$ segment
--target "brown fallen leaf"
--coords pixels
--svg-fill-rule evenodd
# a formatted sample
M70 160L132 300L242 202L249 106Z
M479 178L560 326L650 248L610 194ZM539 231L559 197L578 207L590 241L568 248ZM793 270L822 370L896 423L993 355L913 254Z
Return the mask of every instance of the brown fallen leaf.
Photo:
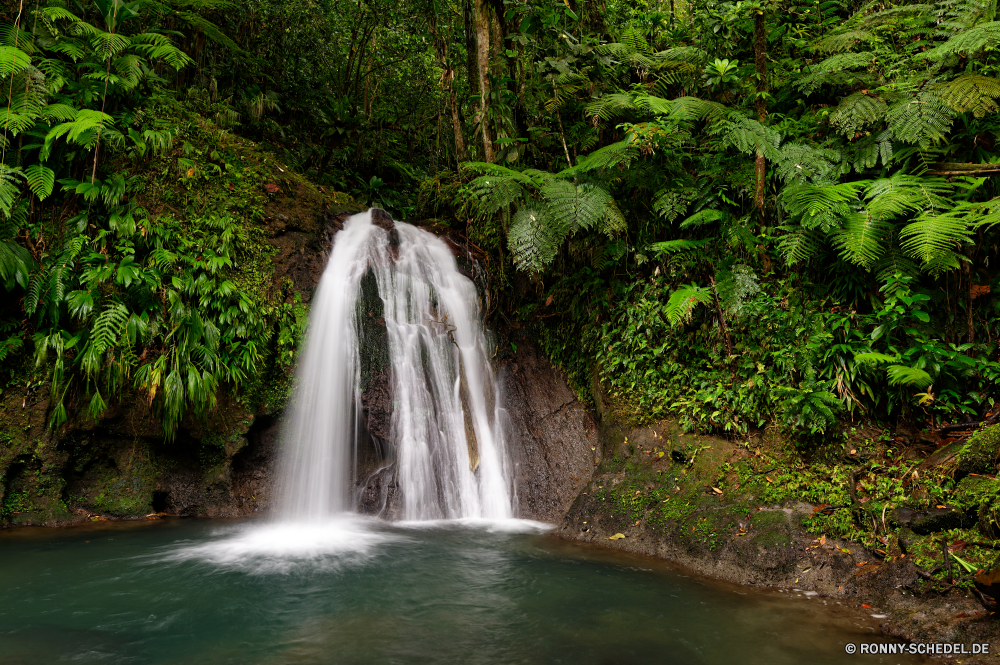
M865 561L855 564L858 568L865 566L868 562L869 561Z
M553 295L549 295L545 301L545 305L546 307L550 306L553 301Z

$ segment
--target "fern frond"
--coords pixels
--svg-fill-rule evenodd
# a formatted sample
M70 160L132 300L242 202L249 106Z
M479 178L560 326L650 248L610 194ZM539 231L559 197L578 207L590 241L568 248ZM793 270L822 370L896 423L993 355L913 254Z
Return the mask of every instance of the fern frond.
M886 116L889 128L898 140L925 147L944 138L952 123L954 112L939 96L924 89L914 97L901 99L889 108Z
M690 64L696 67L702 67L710 61L710 56L706 51L694 46L682 46L680 47L674 47L657 53L658 57L667 62L677 62Z
M713 124L726 119L729 113L727 107L720 103L689 96L672 99L675 117L699 121L703 120Z
M858 181L832 184L793 183L784 188L780 196L781 205L793 216L801 216L801 225L808 229L821 228L826 231L839 225L839 220L851 212L850 204L858 202L860 194L870 181Z
M591 153L582 158L575 167L563 171L560 175L567 176L576 173L585 173L589 171L604 169L611 167L627 166L639 155L639 144L631 134L622 141L610 144Z
M932 377L924 370L902 365L892 365L887 368L888 381L890 385L903 385L912 386L919 389L925 389L933 383Z
M12 46L0 46L0 78L4 78L21 73L30 65L31 60L30 56L19 48Z
M698 240L678 239L653 243L648 246L646 250L656 253L661 253L668 254L680 252L684 252L700 248L713 241L713 238Z
M672 326L681 321L689 320L694 308L699 304L712 303L713 295L710 289L691 284L680 288L673 292L664 308L664 312Z
M627 223L623 214L614 200L610 200L606 206L604 214L600 223L600 231L610 238L627 231Z
M887 103L878 97L862 92L857 92L843 99L830 117L830 121L849 139L853 138L866 127L883 121L888 109Z
M728 213L712 209L707 208L699 211L688 217L679 225L681 229L700 226L728 219Z
M922 210L939 210L951 208L953 203L945 196L953 189L944 179L915 176L897 173L890 177L871 181L864 194L869 211L876 216L882 218L891 218L904 214Z
M711 132L720 136L727 143L742 153L750 155L761 153L770 160L777 161L780 157L779 147L782 136L776 131L754 120L734 112L729 115L726 121L712 128Z
M858 353L853 356L856 363L867 364L892 363L898 363L900 359L897 355L891 355L878 352L868 352L864 353Z
M970 243L976 228L981 204L970 204L966 203L946 212L930 212L923 214L900 231L901 247L909 254L919 260L926 266L936 262L943 258L949 259L945 265L953 265L955 251L961 244Z
M30 267L33 263L30 253L24 248L14 243L4 241L0 243L0 275L8 291L12 290L15 283L27 288Z
M541 193L546 201L546 218L562 233L572 233L578 230L592 228L600 223L612 198L604 189L596 185L584 183L574 183L567 180L554 180L541 188Z
M757 275L747 265L735 265L731 270L723 270L716 275L717 281L716 286L722 307L732 318L740 318L743 312L744 304L761 291Z
M821 238L815 230L799 226L784 225L778 228L785 233L779 238L779 250L788 266L807 260L817 254L821 246Z
M999 107L995 100L1000 96L1000 80L977 74L965 74L947 83L940 85L936 90L942 101L950 106L955 112L962 113L971 111L975 117L980 118L987 114L996 112Z
M942 44L921 54L925 58L939 61L952 56L961 55L970 57L988 48L994 48L1000 45L1000 21L990 21L976 26L955 35Z
M631 94L623 93L614 93L612 94L607 94L589 103L585 108L585 112L588 116L597 117L603 120L610 120L619 117L626 112L635 109L634 99Z
M514 214L508 234L508 245L515 263L519 269L529 272L540 272L553 260L565 236L557 231L541 210L533 208L521 208Z
M607 57L640 69L652 69L658 64L656 59L647 54L650 52L647 44L644 49L640 49L633 45L621 42L615 42L598 45L595 49L595 52L602 56ZM640 46L643 44L636 44Z
M30 164L24 171L29 189L37 196L39 200L43 200L51 194L55 183L55 174L53 170L39 164Z
M812 49L823 53L837 53L851 50L857 45L861 43L871 43L877 40L871 31L863 29L849 29L841 32L833 33L825 36L816 42L811 47Z
M800 91L811 94L825 84L839 85L848 84L856 77L866 72L869 67L875 54L871 52L856 53L846 52L834 55L814 65L810 66L805 74L796 81L795 85ZM851 70L861 70L857 72Z
M842 227L834 233L834 244L839 247L841 255L847 260L867 268L871 266L883 253L886 247L891 241L894 227L890 218L875 215L868 211L848 214L844 219Z
M787 182L825 180L833 179L840 175L840 168L842 157L838 151L831 149L825 149L801 143L786 143L780 149L780 159L775 162L780 177Z
M845 156L848 163L859 173L872 168L881 160L883 166L888 166L893 158L892 132L887 129L879 133L861 137L862 138L849 142L845 149Z

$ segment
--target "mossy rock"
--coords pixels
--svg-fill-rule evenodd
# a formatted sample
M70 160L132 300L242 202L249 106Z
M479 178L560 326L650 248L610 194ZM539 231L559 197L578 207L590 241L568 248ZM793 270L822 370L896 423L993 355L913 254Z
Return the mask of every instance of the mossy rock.
M765 549L771 549L788 546L792 544L789 516L783 510L768 510L756 513L752 519L753 528L756 533L752 538L752 544Z
M972 473L983 474L996 474L1000 458L1000 425L995 425L981 429L973 434L957 452L957 470L962 476Z

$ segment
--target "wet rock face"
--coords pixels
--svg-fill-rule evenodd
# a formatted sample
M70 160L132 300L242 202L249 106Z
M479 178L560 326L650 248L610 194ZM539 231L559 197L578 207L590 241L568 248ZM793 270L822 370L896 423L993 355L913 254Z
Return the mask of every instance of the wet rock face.
M386 211L380 208L372 208L371 211L372 224L388 231L394 231L394 222L390 214Z
M503 368L499 375L501 390L507 413L507 442L514 458L516 488L519 517L557 523L567 512L578 494L588 483L601 456L596 427L591 415L576 398L559 372L529 344L520 344L514 359Z

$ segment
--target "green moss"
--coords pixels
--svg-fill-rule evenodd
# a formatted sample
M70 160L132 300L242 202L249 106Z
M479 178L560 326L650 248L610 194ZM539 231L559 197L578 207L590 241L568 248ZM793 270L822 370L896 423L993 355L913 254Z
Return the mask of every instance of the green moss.
M152 499L159 472L147 444L137 439L134 443L117 447L110 452L109 464L93 468L84 483L86 495L80 498L83 507L93 512L121 517L143 515L152 511Z
M994 425L982 429L971 435L957 453L957 468L960 473L996 474L998 468L998 459L1000 459L1000 425Z

